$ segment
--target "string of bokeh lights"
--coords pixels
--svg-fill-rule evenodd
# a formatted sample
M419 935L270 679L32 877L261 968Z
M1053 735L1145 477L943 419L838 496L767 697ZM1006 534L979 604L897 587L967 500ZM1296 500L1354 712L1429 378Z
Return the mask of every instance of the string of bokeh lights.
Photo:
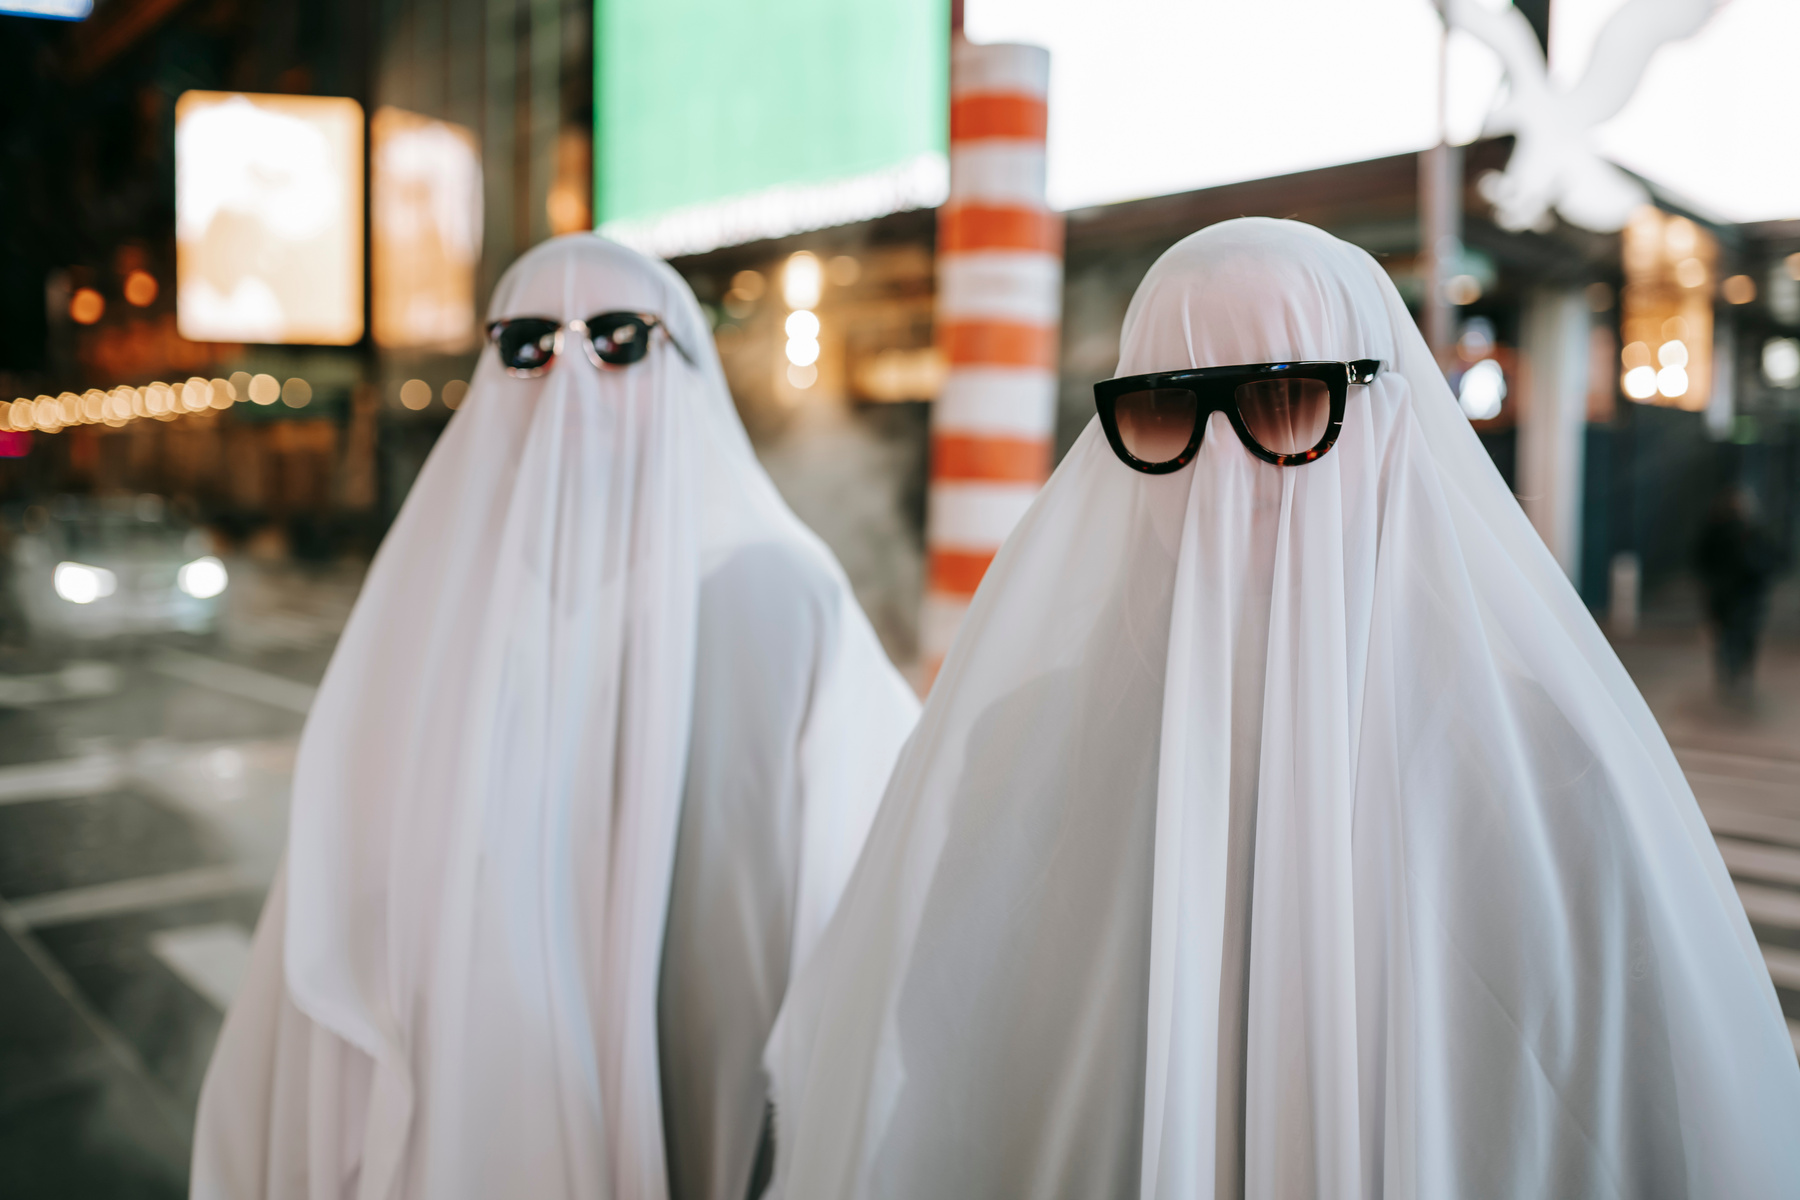
M304 409L314 397L311 383L294 376L281 383L273 375L236 372L228 378L193 377L178 383L154 382L141 387L121 386L108 390L98 389L0 401L0 431L55 433L69 427L100 424L117 428L142 419L169 421L187 415L228 409L243 399L263 407L280 402L293 409ZM424 381L414 379L401 386L401 401L407 409L418 410L430 405L431 389ZM467 382L452 379L441 388L441 400L454 411L467 393Z

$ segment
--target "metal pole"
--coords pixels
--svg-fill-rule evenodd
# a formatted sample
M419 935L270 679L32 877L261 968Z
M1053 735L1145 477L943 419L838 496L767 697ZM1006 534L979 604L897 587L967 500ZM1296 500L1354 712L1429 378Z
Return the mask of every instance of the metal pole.
M1031 45L973 45L956 36L952 50L950 196L938 214L937 340L949 370L932 412L932 454L927 531L927 584L921 631L922 685L928 689L992 558L1048 476L1054 428L1063 236L1062 219L1048 208L1044 187L1049 53Z
M1440 42L1440 66L1438 86L1438 143L1421 154L1419 183L1420 273L1425 289L1421 315L1424 336L1439 364L1446 363L1455 337L1453 308L1446 287L1456 270L1461 257L1460 227L1461 175L1460 149L1449 144L1447 125L1447 65L1448 26L1447 17Z

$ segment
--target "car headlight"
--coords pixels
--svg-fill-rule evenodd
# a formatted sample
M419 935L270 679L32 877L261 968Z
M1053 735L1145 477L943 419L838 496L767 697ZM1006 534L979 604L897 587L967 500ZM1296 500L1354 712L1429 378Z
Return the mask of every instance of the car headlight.
M74 604L87 604L114 593L117 583L116 574L105 568L65 561L59 563L54 570L53 579L54 588L59 597Z
M190 562L178 569L177 586L185 593L197 599L207 599L220 595L228 585L228 574L223 564L218 558L208 555Z

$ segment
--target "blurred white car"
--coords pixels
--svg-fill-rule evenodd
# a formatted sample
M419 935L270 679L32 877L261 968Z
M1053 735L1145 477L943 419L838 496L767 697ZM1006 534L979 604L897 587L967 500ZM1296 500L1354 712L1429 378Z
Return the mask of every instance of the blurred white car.
M206 534L173 518L161 497L146 495L115 499L58 497L49 505L27 509L12 542L9 577L17 606L33 635L85 640L164 632L210 633L216 626L222 597L230 581L225 565L212 553Z

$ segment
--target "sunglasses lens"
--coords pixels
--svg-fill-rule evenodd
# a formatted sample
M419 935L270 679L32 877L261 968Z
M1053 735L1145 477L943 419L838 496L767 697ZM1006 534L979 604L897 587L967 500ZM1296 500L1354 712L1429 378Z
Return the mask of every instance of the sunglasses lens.
M1238 410L1252 438L1267 451L1282 455L1302 454L1318 445L1326 433L1330 412L1330 390L1325 382L1313 379L1290 378L1257 381L1238 385L1235 395Z
M556 335L559 327L557 323L540 318L521 318L500 323L494 335L494 340L501 363L510 370L535 370L545 367L554 356Z
M1196 395L1187 389L1147 389L1121 394L1114 403L1114 413L1120 438L1127 452L1142 462L1153 464L1167 463L1180 457L1194 433L1198 403Z
M588 323L589 333L595 350L602 362L612 365L625 365L641 361L648 351L650 326L642 317L624 314L612 314L592 318Z

